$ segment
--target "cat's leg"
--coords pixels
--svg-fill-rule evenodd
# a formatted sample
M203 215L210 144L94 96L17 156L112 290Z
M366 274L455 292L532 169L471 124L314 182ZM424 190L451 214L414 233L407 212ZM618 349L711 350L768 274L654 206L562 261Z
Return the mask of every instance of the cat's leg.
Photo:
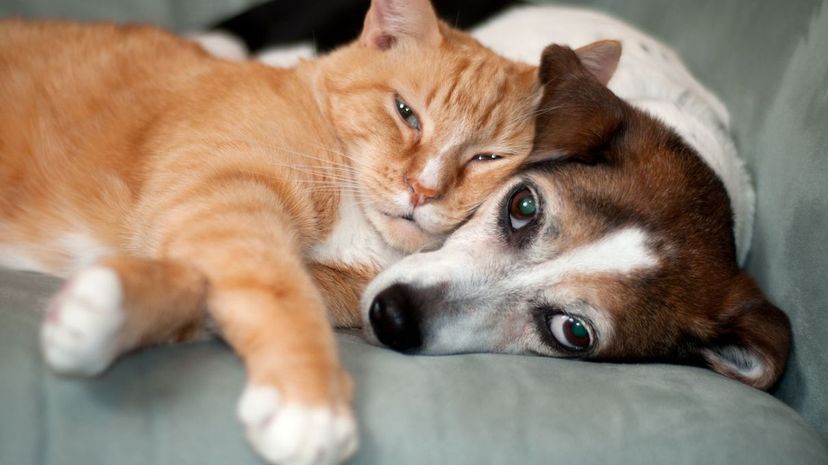
M359 310L359 301L363 291L373 277L380 271L372 266L359 266L324 264L315 263L310 266L310 271L317 285L321 290L326 303L329 317L333 325L338 328L358 328L361 324L361 316Z
M248 370L248 382L238 406L238 415L245 427L248 439L262 456L273 463L328 464L338 462L351 455L356 447L356 428L350 405L352 394L351 380L339 363L334 339L323 300L310 277L297 260L293 263L272 263L282 277L276 282L261 281L254 276L217 282L211 295L210 310L224 336L241 356Z
M238 414L251 444L268 461L281 464L332 464L349 456L356 449L357 431L351 408L352 388L349 376L339 362L335 338L328 318L324 300L305 264L302 252L311 227L301 230L304 224L313 224L292 208L302 207L302 202L284 202L278 186L267 185L259 178L240 173L224 175L220 183L210 178L210 189L203 195L188 194L183 202L170 206L160 205L150 244L155 244L154 254L193 264L209 278L208 311L223 337L236 351L246 365L248 381L238 406Z
M208 287L206 277L191 266L168 260L158 260L129 257L114 257L82 270L67 280L62 289L51 302L41 328L41 345L47 363L58 372L74 375L96 375L106 369L120 354L138 347L156 343L187 340L203 329Z

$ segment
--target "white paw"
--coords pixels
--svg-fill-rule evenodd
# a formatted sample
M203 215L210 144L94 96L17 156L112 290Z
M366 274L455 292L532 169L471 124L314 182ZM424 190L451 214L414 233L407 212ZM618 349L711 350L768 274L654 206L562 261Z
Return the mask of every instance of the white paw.
M118 337L125 320L125 314L122 307L123 299L122 285L116 272L106 267L96 266L82 271L69 281L51 303L41 327L40 336L42 350L48 365L60 373L76 375L96 375L106 369L119 353Z
M338 463L348 458L356 451L358 443L356 425L349 408L339 412L323 408L311 408L300 405L283 402L277 390L272 387L249 385L243 394L238 407L238 415L245 428L248 439L256 451L264 458L271 463L282 465L330 465Z

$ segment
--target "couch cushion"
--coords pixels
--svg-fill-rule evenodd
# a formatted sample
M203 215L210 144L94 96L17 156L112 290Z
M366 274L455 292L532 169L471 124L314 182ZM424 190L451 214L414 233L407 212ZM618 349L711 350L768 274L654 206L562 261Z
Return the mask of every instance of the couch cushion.
M141 0L137 1L121 0L5 0L0 3L0 17L14 16L32 18L58 18L88 21L95 20L123 21L149 23L160 25L181 31L202 30L206 26L245 9L262 0Z
M357 407L363 445L353 464L527 464L566 461L582 464L628 463L633 464L828 464L828 450L815 430L788 406L771 396L702 369L675 366L599 364L542 358L483 354L439 357L407 356L364 344L355 334L339 334L341 353L357 384ZM82 465L111 463L144 465L229 464L258 463L246 445L234 416L235 403L243 384L242 365L225 345L215 342L156 348L127 357L97 380L60 379L44 367L37 351L38 312L58 285L54 278L0 271L0 464Z

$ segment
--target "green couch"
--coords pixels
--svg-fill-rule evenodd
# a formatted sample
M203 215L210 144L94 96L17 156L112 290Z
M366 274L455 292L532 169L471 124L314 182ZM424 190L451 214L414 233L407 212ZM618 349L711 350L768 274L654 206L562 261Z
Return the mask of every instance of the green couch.
M608 10L665 40L683 55L691 69L729 105L739 145L757 181L758 215L749 267L771 299L790 315L796 339L786 375L771 396L702 369L660 365L616 365L497 355L430 357L406 356L366 345L355 334L340 334L341 355L357 382L356 406L360 420L361 450L351 464L668 464L828 464L828 356L823 344L828 335L828 246L825 241L828 219L828 1L708 0L663 2L658 0L581 0L583 4ZM233 410L243 385L242 365L223 344L216 342L148 350L120 362L99 380L76 380L56 378L42 365L37 350L38 311L58 285L55 280L30 274L0 271L0 465L56 464L69 465L120 464L217 465L259 463L245 443ZM143 20L188 31L245 6L250 0L10 0L0 0L0 15L54 16Z

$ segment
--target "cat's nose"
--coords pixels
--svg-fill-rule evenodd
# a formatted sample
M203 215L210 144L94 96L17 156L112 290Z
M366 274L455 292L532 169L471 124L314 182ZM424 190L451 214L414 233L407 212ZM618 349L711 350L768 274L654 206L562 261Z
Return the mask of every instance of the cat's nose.
M418 312L412 298L412 290L407 286L400 284L396 284L381 292L376 296L370 307L369 318L373 331L381 343L397 351L409 351L420 348L422 344L422 336L419 323Z
M416 178L409 178L407 175L404 180L409 187L411 192L411 202L414 207L425 204L432 200L436 199L440 194L439 190L435 187L428 186L422 183Z

